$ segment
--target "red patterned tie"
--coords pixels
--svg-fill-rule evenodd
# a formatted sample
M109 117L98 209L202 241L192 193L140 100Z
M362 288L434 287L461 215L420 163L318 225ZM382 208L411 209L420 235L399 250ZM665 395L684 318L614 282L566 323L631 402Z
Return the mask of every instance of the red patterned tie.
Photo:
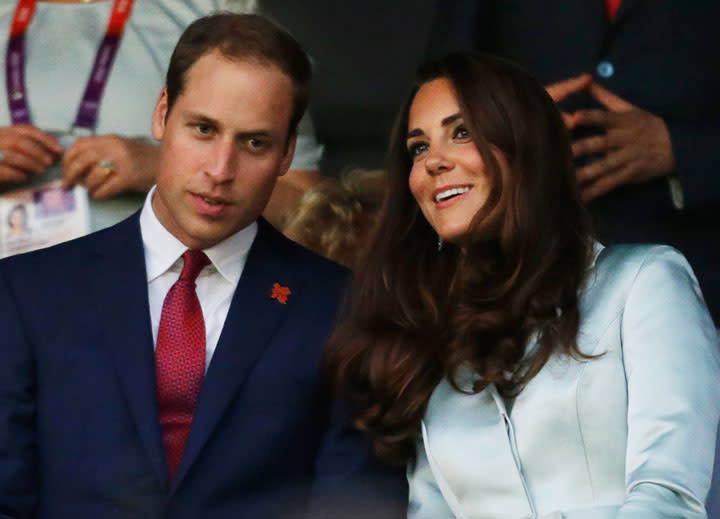
M614 21L620 6L622 0L605 0L605 5L607 14L610 21Z
M172 481L178 468L190 429L204 375L206 346L205 326L201 307L195 291L195 281L199 273L210 261L202 251L187 250L183 255L184 265L179 278L165 296L159 327L156 350L156 369L160 424L162 429L167 463Z

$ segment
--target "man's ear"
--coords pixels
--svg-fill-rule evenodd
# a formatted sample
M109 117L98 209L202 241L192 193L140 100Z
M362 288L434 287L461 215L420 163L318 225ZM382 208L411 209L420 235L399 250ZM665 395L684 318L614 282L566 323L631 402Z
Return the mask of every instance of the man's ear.
M164 86L159 96L155 107L153 111L152 120L152 134L156 140L161 141L165 133L166 119L168 112L168 103L167 88Z
M286 150L285 155L282 161L281 166L280 172L278 176L282 176L288 171L293 159L296 145L297 137L297 130L291 135L289 137L286 146Z

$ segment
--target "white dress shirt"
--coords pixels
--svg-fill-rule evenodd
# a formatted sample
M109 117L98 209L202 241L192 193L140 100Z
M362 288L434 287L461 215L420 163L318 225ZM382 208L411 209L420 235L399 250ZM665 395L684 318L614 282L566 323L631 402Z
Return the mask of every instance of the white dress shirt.
M206 371L211 360L219 339L235 290L244 268L248 253L257 233L257 222L253 223L214 246L203 251L212 262L200 272L196 282L196 291L202 310L205 323L206 339ZM140 226L144 249L148 286L149 304L154 346L156 346L159 326L164 300L169 290L179 277L183 264L182 255L188 248L166 229L157 218L152 207L151 201L155 190L154 186L147 196L140 215Z

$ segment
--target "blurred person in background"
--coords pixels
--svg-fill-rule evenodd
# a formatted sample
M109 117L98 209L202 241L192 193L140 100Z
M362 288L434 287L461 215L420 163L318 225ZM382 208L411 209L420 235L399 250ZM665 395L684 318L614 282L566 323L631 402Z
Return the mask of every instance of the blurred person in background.
M387 180L384 170L350 170L339 178L326 178L305 192L294 210L289 213L282 230L287 237L323 256L351 268L355 267L357 263L363 256L375 230L379 213L384 200L387 186Z

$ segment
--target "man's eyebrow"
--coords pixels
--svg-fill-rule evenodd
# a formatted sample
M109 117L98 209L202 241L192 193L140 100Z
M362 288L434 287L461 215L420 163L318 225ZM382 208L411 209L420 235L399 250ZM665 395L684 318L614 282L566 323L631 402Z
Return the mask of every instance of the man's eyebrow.
M275 134L265 129L259 129L255 130L251 129L252 130L247 130L236 133L235 136L237 138L242 138L263 137L274 137Z
M210 117L200 113L192 112L188 112L185 114L185 118L192 121L197 122L207 123L213 125L217 125L218 121Z
M441 123L442 126L447 126L453 123L462 118L462 114L458 112L447 117L442 120ZM423 130L417 128L412 130L407 134L406 139L410 139L416 137L424 135Z

